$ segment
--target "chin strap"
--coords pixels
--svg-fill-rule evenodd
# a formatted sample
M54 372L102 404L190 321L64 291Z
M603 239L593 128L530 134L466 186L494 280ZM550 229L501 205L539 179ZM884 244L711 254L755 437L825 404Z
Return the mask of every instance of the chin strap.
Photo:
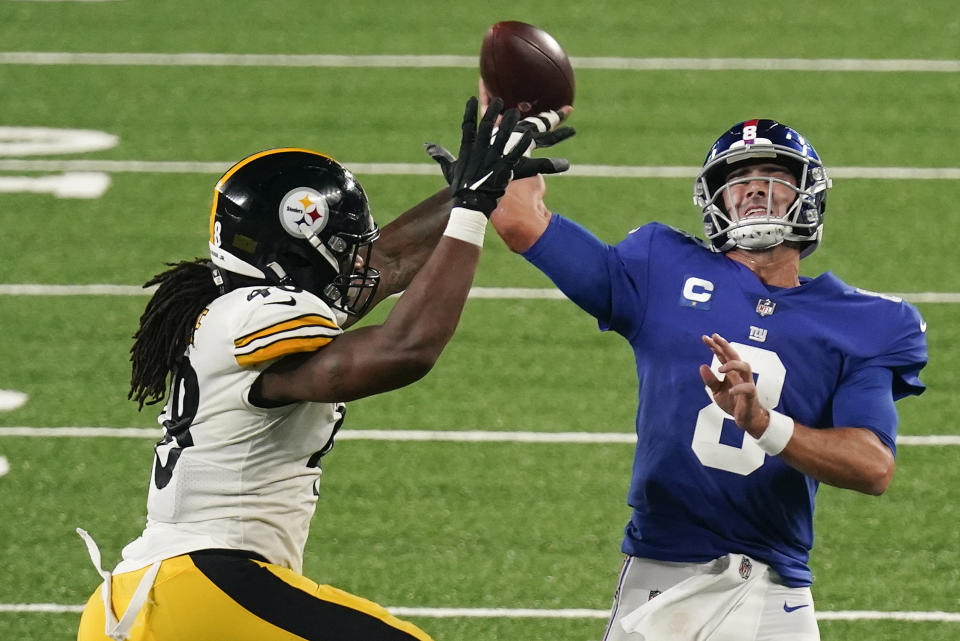
M220 295L226 294L226 285L225 280L223 274L220 269L211 262L210 266L212 278L219 291Z
M220 296L235 289L248 286L285 285L293 285L292 281L280 265L275 262L267 263L266 278L254 278L235 273L218 267L211 263L210 268L213 281L219 290Z
M267 269L269 269L277 279L277 284L283 284L283 282L290 279L290 278L280 265L279 263L271 262L267 264Z

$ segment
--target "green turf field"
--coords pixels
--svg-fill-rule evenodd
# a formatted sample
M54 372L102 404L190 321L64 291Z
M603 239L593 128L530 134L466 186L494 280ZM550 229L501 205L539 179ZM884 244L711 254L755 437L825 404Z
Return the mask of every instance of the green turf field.
M441 175L384 175L373 163L427 163L423 141L457 146L463 102L477 88L475 68L248 66L137 64L133 54L477 55L485 28L503 18L530 21L551 30L573 57L909 60L960 61L960 15L953 0L825 3L798 8L788 3L639 2L424 2L394 6L383 1L234 3L201 0L72 2L0 0L0 389L28 393L26 405L0 415L0 427L152 427L156 417L126 401L130 339L146 297L111 295L16 295L17 285L138 285L172 261L204 255L211 188L228 164L262 148L292 145L317 149L370 169L357 171L381 225L442 185ZM631 445L341 440L325 462L324 483L306 555L305 574L396 608L541 609L540 617L410 616L437 639L599 641L616 577L631 461ZM954 294L953 301L917 303L929 325L928 392L900 403L901 435L958 435L960 342L959 179L869 178L859 168L960 169L960 72L954 71L770 71L577 69L576 137L561 149L575 166L696 167L723 128L749 117L775 117L806 133L830 168L851 172L830 193L824 244L802 267L812 276L828 269L852 284L883 292ZM630 349L565 300L477 299L468 302L461 327L433 372L409 388L351 404L345 429L632 433L636 380ZM824 486L818 497L814 592L825 641L960 639L960 445L903 445L891 490L878 499ZM152 440L138 438L0 436L9 471L0 477L0 641L65 641L75 637L79 607L100 581L73 529L81 525L97 537L109 566L143 526ZM691 178L556 177L549 180L548 204L614 243L644 221L659 220L699 234L699 215L690 202ZM91 152L11 154L5 127L84 129L116 135L116 146ZM490 232L475 284L485 287L549 288L547 278L502 247ZM98 199L60 198L11 183L70 171L105 171L112 182ZM122 54L110 64L33 64L30 52ZM572 608L590 612L568 619L556 614ZM369 317L374 323L390 310L388 302Z

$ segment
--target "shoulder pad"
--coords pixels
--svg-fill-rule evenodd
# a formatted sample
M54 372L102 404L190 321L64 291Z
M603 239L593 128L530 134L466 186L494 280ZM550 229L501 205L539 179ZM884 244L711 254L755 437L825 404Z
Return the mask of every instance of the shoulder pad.
M663 228L671 231L679 235L685 239L694 243L706 249L713 251L711 244L700 238L686 231L670 225L660 224Z
M302 290L277 287L253 287L234 291L236 295L242 297L243 320L237 329L234 341L234 356L240 366L255 366L292 353L316 351L326 345L342 332L335 315L328 305L313 294Z

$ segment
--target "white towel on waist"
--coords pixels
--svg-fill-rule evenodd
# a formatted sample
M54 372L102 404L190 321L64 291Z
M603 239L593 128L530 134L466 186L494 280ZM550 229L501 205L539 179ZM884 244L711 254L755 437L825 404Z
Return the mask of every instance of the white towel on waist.
M92 536L82 528L76 528L77 532L86 544L89 556L97 571L103 579L101 594L104 607L105 629L105 635L114 641L127 641L137 617L145 604L161 565L161 561L157 561L152 564L139 582L126 610L118 620L114 612L112 602L112 573L103 569L100 551Z
M680 582L621 618L620 624L626 632L638 634L637 641L748 641L754 639L763 605L764 595L769 584L767 565L740 554L730 554L725 557L727 564L721 573L695 575Z

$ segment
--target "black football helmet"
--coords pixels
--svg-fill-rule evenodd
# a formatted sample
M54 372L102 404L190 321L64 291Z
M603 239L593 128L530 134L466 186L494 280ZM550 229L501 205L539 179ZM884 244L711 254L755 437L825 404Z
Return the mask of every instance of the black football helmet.
M215 268L215 279L224 291L255 281L300 288L317 295L335 309L353 315L362 315L372 300L380 279L380 273L368 264L372 244L379 236L379 230L370 213L366 194L351 172L324 154L299 148L279 148L264 151L245 158L226 172L216 185L210 219L209 253Z
M833 185L815 149L799 132L778 122L767 119L753 119L736 124L716 140L708 153L694 185L693 202L701 211L706 236L715 251L724 252L737 247L751 250L768 248L786 241L796 243L803 258L813 252L821 242L827 190ZM783 166L793 174L797 181L797 186L769 177L771 194L775 182L791 188L797 196L784 217L766 216L740 220L725 209L723 195L732 185L751 181L747 179L728 180L728 176L736 167L763 162L772 162Z

